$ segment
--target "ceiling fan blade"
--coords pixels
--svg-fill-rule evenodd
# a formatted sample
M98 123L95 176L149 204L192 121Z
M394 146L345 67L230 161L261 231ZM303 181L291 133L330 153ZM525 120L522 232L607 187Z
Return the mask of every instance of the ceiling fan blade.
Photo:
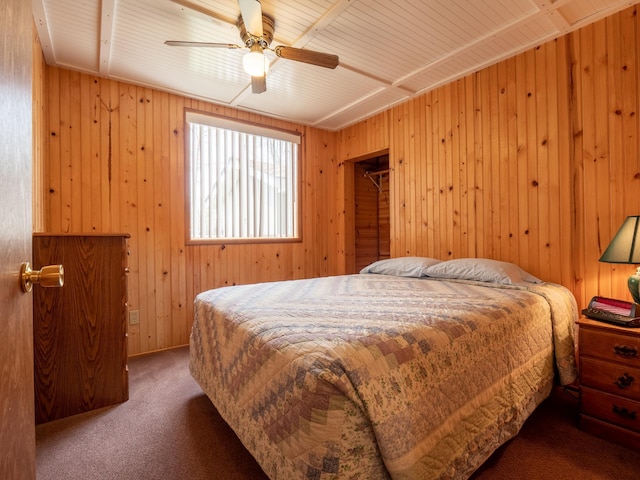
M244 48L234 44L218 43L203 42L181 41L165 41L164 44L171 46L198 47L224 48L231 49Z
M292 47L283 46L279 46L274 49L275 54L279 57L291 60L310 64L327 68L334 69L339 65L339 57L336 55Z
M257 94L262 93L266 91L266 74L262 76L252 76L251 78L252 92L253 94Z
M258 37L263 37L262 11L260 0L238 0L242 18L246 29L251 35Z

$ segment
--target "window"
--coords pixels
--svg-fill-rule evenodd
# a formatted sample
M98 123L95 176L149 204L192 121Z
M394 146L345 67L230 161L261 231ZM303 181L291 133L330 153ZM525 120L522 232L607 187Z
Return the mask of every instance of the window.
M189 231L191 240L235 240L294 239L298 238L299 135L192 112L187 112L188 139L187 145L189 200Z

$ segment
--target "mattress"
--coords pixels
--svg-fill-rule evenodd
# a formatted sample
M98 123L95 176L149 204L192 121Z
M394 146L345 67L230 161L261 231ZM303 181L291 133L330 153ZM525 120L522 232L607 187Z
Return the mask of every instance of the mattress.
M379 479L467 478L502 444L514 436L533 410L549 395L555 379L566 385L576 377L573 334L577 311L575 300L567 288L554 284L506 285L472 281L359 274L227 287L200 293L196 298L190 344L190 372L224 418L271 479L321 479L356 478Z

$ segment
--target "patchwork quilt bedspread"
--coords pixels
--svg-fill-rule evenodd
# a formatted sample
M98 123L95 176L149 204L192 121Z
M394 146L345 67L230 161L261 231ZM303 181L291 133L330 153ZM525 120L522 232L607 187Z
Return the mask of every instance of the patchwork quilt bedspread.
M271 479L393 478L398 479L467 478L499 446L517 434L524 421L550 392L555 374L564 385L575 380L573 331L578 312L573 295L562 286L546 283L527 286L500 285L468 281L360 274L219 288L197 295L190 343L190 371L221 414Z

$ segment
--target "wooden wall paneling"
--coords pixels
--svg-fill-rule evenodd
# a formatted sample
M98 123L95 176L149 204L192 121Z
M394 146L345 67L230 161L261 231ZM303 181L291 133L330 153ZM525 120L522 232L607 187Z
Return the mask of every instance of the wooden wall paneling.
M527 93L526 111L527 119L527 168L526 187L528 208L526 228L523 233L528 237L530 252L528 267L531 271L540 272L540 265L538 253L539 245L539 237L538 182L538 152L537 148L538 136L537 99L536 80L538 76L535 51L531 50L525 53L527 75L525 79L525 86Z
M85 105L88 122L84 126L82 137L82 162L84 167L82 171L81 208L78 212L82 219L82 225L79 231L84 232L98 231L99 218L96 209L96 193L94 189L94 182L100 172L97 156L99 152L95 150L97 143L99 146L100 126L100 117L99 106L100 98L97 92L99 78L92 76L83 76L83 88L77 101ZM68 76L69 72L65 70L63 75Z
M140 263L139 278L140 333L141 351L155 351L155 339L156 327L155 323L154 280L153 275L155 270L154 266L153 215L153 154L153 133L152 129L153 107L150 90L138 86L136 93L138 99L136 132L137 136L137 153L138 175L137 183L138 229L139 259Z
M440 141L441 134L440 127L441 101L439 89L427 95L424 109L420 110L420 115L424 117L425 127L424 134L425 138L420 142L424 145L425 153L425 158L420 161L424 164L423 177L421 183L423 191L426 195L425 203L427 243L428 256L442 257L440 233L444 233L446 228L439 213L443 205L442 191L440 187L442 165L440 156L442 145Z
M623 115L622 96L628 94L621 89L621 84L624 77L622 58L624 50L621 44L622 35L621 15L615 15L607 18L605 22L607 61L607 118L609 130L608 143L609 148L608 157L609 164L610 204L611 209L609 219L608 233L602 240L602 252L625 218L624 187L625 162L623 141ZM629 296L626 288L619 288L626 284L626 277L632 273L632 267L625 265L616 265L600 264L601 276L610 278L610 284L606 286L601 284L601 289L606 288L611 292L610 296L618 298L625 298ZM625 270L629 271L627 275L619 275ZM618 36L616 32L621 32Z
M460 82L456 81L451 84L451 105L449 122L451 150L451 170L450 168L451 179L448 183L448 187L451 193L451 197L452 202L449 208L453 235L452 242L447 252L452 251L458 252L459 255L464 256L462 245L463 241L463 237L462 224L460 215L462 198L463 198L465 186L464 177L461 172L463 163L461 150L462 146L461 141L460 115L463 110L464 101L464 97L460 97L459 86Z
M474 135L473 122L474 115L473 94L473 82L474 76L469 76L459 81L459 95L464 99L461 103L460 121L461 167L461 183L462 197L460 215L462 232L464 241L461 248L461 257L475 257L475 251L475 167Z
M477 84L478 90L476 96L478 115L476 122L477 133L479 137L478 170L478 199L479 203L478 214L478 243L477 252L479 257L489 257L492 245L490 228L491 224L491 162L491 146L490 129L491 121L490 100L488 92L489 86L489 70L486 69L477 73L478 80Z
M515 57L516 93L516 105L517 115L516 122L517 134L516 138L517 152L516 160L518 165L517 174L517 198L518 223L515 229L515 238L518 245L518 259L521 266L526 269L530 269L530 246L529 237L526 233L528 228L528 213L529 209L528 194L529 182L527 181L528 175L527 167L528 163L528 124L527 107L529 94L526 83L528 65L525 54L520 54Z
M537 223L538 240L537 244L538 268L539 275L545 280L550 278L550 271L548 251L549 237L549 220L554 217L554 213L550 211L549 198L549 154L548 150L549 138L549 128L548 121L550 114L547 107L547 96L548 90L547 79L549 75L545 45L534 49L536 73L535 77L536 87L535 91L536 141L535 145L537 154L536 163L536 170L532 185L536 193L538 210Z
M325 197L331 199L335 202L341 194L337 189L336 182L333 181L332 174L335 171L337 162L336 155L336 142L337 134L332 132L328 132L313 128L307 128L307 138L311 139L315 139L316 146L316 161L323 171L323 180L324 178L323 190ZM320 234L326 254L326 261L323 256L318 258L323 259L323 266L322 275L333 275L337 270L338 266L341 261L338 256L338 248L332 240L336 237L335 233L336 224L336 213L337 209L334 203L333 208L326 208L332 204L325 201L319 205L319 210L325 217L324 224L327 226L321 230L332 232L335 234L329 236ZM297 250L301 249L301 245L297 245Z
M99 168L94 174L93 170L94 166L99 165L97 157L100 153L94 150L99 139L100 129L99 96L96 91L98 79L96 77L83 75L79 80L80 86L76 92L77 96L74 103L81 110L80 121L81 119L79 149L79 166L80 174L78 178L82 188L77 189L78 202L77 220L71 227L71 231L83 232L100 231L97 223L98 217L95 207L93 184L95 178L100 172ZM67 71L62 72L65 76L71 73Z
M637 194L640 190L640 153L638 144L640 140L640 129L638 119L640 112L640 90L638 84L639 79L638 66L640 43L638 36L638 17L635 6L620 13L620 38L619 42L620 56L620 64L613 67L612 72L619 72L620 80L618 97L621 108L621 135L623 142L619 168L622 182L621 189L616 193L622 201L621 208L611 219L617 219L620 225L626 216L640 214L640 207ZM635 266L629 265L621 269L615 276L613 285L618 289L612 292L613 297L630 299L630 294L624 289L625 279L632 274Z
M418 235L416 241L415 253L422 256L426 256L428 231L427 226L425 189L426 185L426 163L425 144L423 138L426 132L426 97L423 95L415 99L415 113L416 117L414 145L416 159L416 177L417 181L416 185L417 189L414 200L416 211L415 224ZM385 175L383 187L379 200L381 239L386 242L386 234L384 233L388 220L387 208L389 201L389 175ZM381 251L386 249L386 246L381 246Z
M557 39L556 45L558 49L556 57L557 65L557 82L558 88L556 101L558 110L557 141L558 145L557 151L558 177L558 203L560 211L560 223L557 235L557 241L559 245L559 256L556 265L560 265L559 276L554 277L556 282L564 285L574 291L575 285L575 275L573 269L573 253L576 249L577 243L574 229L575 223L575 204L572 192L573 178L573 148L571 116L572 95L571 88L571 62L568 43L568 35Z
M568 99L566 95L565 80L566 76L563 67L565 63L564 51L557 40L545 45L547 59L546 63L548 71L547 80L547 103L549 112L547 146L549 165L549 205L550 211L548 229L548 269L549 275L547 279L557 283L568 282L567 285L573 285L569 278L563 278L564 269L557 267L562 266L564 257L570 256L571 249L563 249L562 235L569 237L568 245L570 245L572 236L570 228L571 196L566 194L568 189L563 185L570 184L570 177L563 173L563 165L570 164L570 158L566 154L562 159L559 154L562 150L561 145L566 147L568 141L566 133L569 131L566 124ZM566 264L569 272L572 265ZM564 125L564 130L560 131L560 125Z
M548 175L546 183L548 191L548 205L549 213L546 224L546 241L541 247L546 257L546 263L541 271L541 275L547 274L546 279L559 283L561 279L561 272L558 268L561 253L560 244L560 232L562 228L561 216L562 206L560 199L559 182L560 175L559 166L560 161L558 157L559 151L559 143L558 122L559 118L558 83L559 85L557 58L558 51L557 42L549 42L544 45L547 71L546 79L547 117L547 134L542 146L546 149L547 155Z
M64 217L60 219L61 223L67 231L76 228L81 228L81 223L82 200L81 195L82 189L77 187L82 180L82 166L83 162L82 147L82 139L80 109L80 103L78 94L79 80L79 75L74 72L66 72L61 77L60 112L61 146L61 180L66 184L62 186L61 199Z
M406 138L407 104L405 103L394 108L395 119L394 120L394 136L390 153L390 164L393 163L394 174L394 183L392 188L396 202L392 202L392 216L395 220L395 224L392 224L392 256L396 257L401 256L405 256L408 254L406 242L406 206L405 187L406 175L405 156L407 155L405 139Z
M170 210L169 214L171 221L169 227L170 233L171 311L173 341L182 344L188 343L189 332L187 318L188 303L185 244L186 234L185 222L179 220L185 216L184 202L180 199L185 199L184 138L184 103L181 97L171 95L169 101L170 128L169 157L169 172L171 197L167 206Z
M583 32L579 31L568 35L569 45L569 52L571 63L571 131L573 170L573 180L571 187L576 213L574 231L575 239L573 261L573 269L575 276L574 294L583 299L585 298L586 280L585 272L586 268L586 251L585 234L587 227L584 201L585 183L585 171L583 110L582 99L584 93L581 79L582 73L582 56L580 36Z
M428 223L429 255L437 258L441 258L442 254L440 247L440 240L439 236L440 228L440 218L438 214L440 206L439 175L438 174L439 169L438 150L440 145L439 141L438 122L438 98L437 91L432 91L427 94L427 100L426 109L424 113L426 123L425 136L424 140L426 151L426 178L427 200L426 198L427 207Z
M428 186L427 144L426 137L428 132L427 128L427 96L422 96L414 99L414 114L415 118L413 143L414 147L415 165L414 171L416 176L415 191L415 196L412 201L415 203L415 212L414 221L417 238L415 244L414 255L427 256L430 248L429 237L429 218L427 198L427 184ZM391 191L385 188L383 191L384 197L384 201L388 204L391 200ZM386 213L381 214L381 218L384 220Z
M333 182L334 174L333 162L334 155L329 154L331 161L327 164L321 160L328 153L327 149L330 144L335 149L335 140L315 129L305 128L305 144L304 155L301 159L300 172L301 176L300 187L300 198L303 203L310 202L314 209L304 208L302 212L306 219L302 219L301 226L303 239L306 235L314 235L316 240L308 243L310 249L309 254L305 255L302 245L296 245L293 252L294 260L294 278L299 278L302 271L312 272L319 276L325 276L330 270L327 265L332 264L337 265L337 248L329 249L329 236L335 236L335 232L330 228L331 222L327 212L336 210L337 196L323 193L329 191L328 185ZM301 179L308 178L309 174L307 171L311 164L322 181L320 188L313 188L313 183L305 182ZM308 227L314 220L312 212L316 213L315 221L318 225L325 224L327 229L316 229L310 232Z
M337 148L336 153L339 161L350 160L366 156L374 152L378 152L388 149L390 145L390 137L391 131L389 117L393 109L379 113L356 124L346 127L337 134Z
M45 156L45 160L43 168L44 172L46 196L45 197L45 231L60 231L60 212L61 208L60 199L60 134L59 121L60 117L59 104L59 70L47 68L45 72L46 73L47 95L47 108L49 115L46 125L47 129L47 142L48 150Z
M485 170L488 180L484 183L488 187L487 194L490 206L487 219L487 227L489 231L490 247L486 256L493 258L502 258L500 233L501 229L502 206L500 200L503 192L500 185L501 169L500 138L500 113L498 103L499 90L498 75L498 66L503 63L488 68L488 82L484 93L487 97L488 115L485 119L487 128L489 146L489 156L485 156Z
M610 210L608 220L608 234L604 234L601 247L603 252L621 224L624 217L619 217L624 211L623 179L624 169L623 157L622 118L621 90L620 86L623 71L621 61L622 49L620 43L621 35L615 34L621 31L620 15L614 15L606 18L603 22L606 36L606 73L607 95L605 107L607 111L606 117L609 131L608 138L608 172L610 188ZM624 270L625 265L620 265L621 269L613 265L601 264L601 276L608 279L610 283L599 288L605 288L611 292L617 291L617 285L624 283L624 279L617 280L619 270ZM615 293L616 298L625 298L628 294L622 290L621 294ZM607 227L603 224L603 231L607 231ZM633 273L630 268L629 274Z
M154 108L159 110L153 117L153 142L155 150L153 157L153 201L154 259L155 269L153 277L155 283L154 290L158 293L155 304L156 310L157 340L156 349L166 348L171 345L171 335L173 331L171 323L171 294L170 243L171 221L168 209L171 201L170 197L169 166L169 138L170 126L169 97L167 93L153 91Z
M199 274L194 268L187 268L188 273L186 277L186 295L188 300L185 307L186 320L189 328L192 323L187 319L193 319L194 311L193 304L193 300L197 294L201 291ZM193 247L194 248L185 248L185 261L187 266L190 267L194 265L198 259L196 256L197 248Z
M406 246L406 254L416 255L417 244L416 243L418 232L416 229L416 206L418 195L416 184L419 179L417 179L417 164L420 160L416 155L416 150L415 146L417 135L415 123L416 112L415 110L416 100L407 102L405 141L405 155L403 159L404 171L405 178L403 185L405 192L405 200L404 209L406 222L405 226L408 239Z
M397 206L399 197L397 190L400 176L400 172L397 168L397 164L398 152L401 151L397 145L397 141L398 124L401 119L398 112L398 106L393 106L389 112L389 123L390 127L389 132L389 166L391 174L390 177L390 191L393 192L393 197L390 201L390 217L391 227L390 231L391 257L397 257L402 255L398 253L399 239L397 232L398 217Z
M597 229L599 240L598 250L590 255L598 272L598 284L596 294L600 291L611 291L611 275L603 275L603 271L608 271L610 267L597 261L600 255L604 250L615 233L618 227L612 227L611 215L612 187L611 169L613 160L611 157L610 144L613 134L610 130L608 73L609 65L607 46L606 21L601 21L594 24L593 53L594 84L593 86L595 98L594 107L594 120L595 130L593 150L593 155L595 170L595 177L598 181L597 196L597 216L598 222Z
M448 139L447 138L445 113L450 107L446 93L447 86L436 89L436 106L434 123L436 126L436 134L434 140L433 138L436 158L436 171L434 175L436 183L437 193L437 202L438 210L436 213L438 220L437 224L437 229L441 232L439 246L439 258L444 258L450 246L450 241L451 237L450 233L452 220L447 210L447 198L449 193L448 189L447 180L448 161L447 156Z
M135 86L118 83L118 113L119 143L117 149L112 148L112 152L116 152L119 159L120 200L118 205L112 204L119 210L120 230L129 233L131 237L128 243L128 311L135 310L140 311L140 291L139 286L140 272L138 220L137 180L138 176L137 155L138 150L136 138L137 112L137 95ZM129 354L136 354L141 352L140 325L128 325Z
M455 197L459 194L459 184L454 182L453 170L459 166L455 164L456 160L454 140L453 112L457 107L457 103L453 91L453 84L447 84L442 89L442 100L439 104L441 125L440 133L441 137L440 142L442 149L442 154L440 161L442 168L442 175L440 187L443 194L443 206L445 214L444 228L446 233L443 251L443 255L449 256L449 252L454 250L459 251L456 247L456 242L457 228L454 210Z
M355 182L354 162L341 160L339 169L337 170L338 178L337 186L344 194L338 197L343 200L338 206L339 217L338 222L337 239L342 242L338 244L343 254L342 268L338 268L336 272L345 273L351 273L356 271L355 248L355 231L352 227L355 223L355 196L354 189L350 187Z
M33 57L32 64L32 95L33 101L32 110L33 156L32 179L32 219L34 232L39 232L45 230L45 187L46 183L45 174L45 156L47 149L47 137L46 120L47 116L46 87L46 66L41 44L34 24L32 31L32 53Z
M119 84L115 82L105 82L108 90L110 104L107 118L108 122L108 140L102 147L104 154L107 159L105 163L108 188L103 190L103 217L108 217L108 224L103 224L103 229L108 230L120 229L122 222L120 217L121 211L120 206L122 202L120 189L121 187L121 174L122 170L121 161L121 157L118 155L120 142L120 127L119 123L121 118L119 114L120 106Z
M390 125L394 126L390 128L389 137L389 165L394 174L390 178L390 189L393 193L393 198L390 203L390 216L393 220L391 223L391 256L396 257L404 255L400 249L400 236L398 232L400 220L398 206L400 203L400 195L398 191L402 174L398 163L403 151L402 146L398 144L399 140L399 127L402 120L401 110L399 106L394 106L389 113L390 117Z
M517 134L517 118L518 114L517 107L516 84L516 60L512 57L505 62L503 94L501 89L502 111L505 118L504 122L506 134L501 136L501 148L506 159L506 171L502 178L506 196L503 197L502 202L509 214L507 224L503 226L501 235L506 246L505 257L511 261L517 261L519 252L517 238L519 217L518 202L518 174L519 168L517 154L518 147Z
M453 249L453 214L451 208L453 188L457 190L458 186L454 186L451 172L453 167L451 154L452 146L451 113L453 106L451 95L451 86L448 84L438 89L438 136L437 140L438 152L437 158L438 166L438 203L440 210L438 217L438 228L442 229L441 248L441 258L447 258Z
M474 120L474 127L476 138L476 143L474 146L476 158L476 254L480 257L486 255L485 248L486 241L485 236L486 224L485 209L489 207L486 196L488 189L485 184L488 180L485 170L485 150L490 149L490 145L486 142L487 135L485 131L488 127L486 120L487 115L484 110L488 108L482 94L483 90L486 89L487 78L487 72L479 72L474 74L475 80L475 90L473 95L476 114Z
M450 83L438 89L438 116L437 120L438 124L438 154L437 156L438 168L439 214L439 227L442 231L441 256L445 256L452 247L452 227L453 219L449 208L451 192L450 187L453 187L450 183L451 158L450 154L451 146L451 142L448 119L451 107L450 88Z
M585 242L585 267L584 271L585 289L587 295L595 295L599 290L598 259L592 256L600 250L599 240L600 232L598 213L598 204L603 201L599 188L602 183L597 176L597 154L596 95L596 82L595 47L594 43L595 35L595 25L590 25L580 31L580 51L581 55L579 59L580 82L582 89L582 94L580 99L582 106L583 149L582 165L583 169L584 193L583 199L585 234L583 241Z
M321 189L316 187L321 175L317 166L313 160L314 155L308 150L317 148L317 145L310 145L305 142L305 150L300 152L301 158L301 166L307 181L305 184L301 199L302 203L312 207L308 210L305 209L306 215L306 220L303 225L303 235L306 236L316 237L317 233L316 229L312 226L315 222L319 222L321 218L309 218L310 215L317 214L319 202L326 200L318 197L322 194ZM312 241L310 255L309 259L314 259L321 253L315 249L318 247ZM318 266L314 261L309 267L314 271Z
M60 88L61 86L59 107L60 115L59 127L61 136L60 146L61 194L61 216L60 220L63 231L71 231L73 208L72 210L73 193L73 180L70 173L72 158L70 133L72 129L70 114L72 102L74 105L78 98L71 98L69 71L65 75L61 75Z
M640 171L639 132L639 124L638 120L640 104L639 74L638 64L640 53L640 40L638 36L638 18L635 8L621 12L621 33L619 45L621 51L619 71L621 78L620 82L622 111L622 137L624 141L623 152L623 170L624 188L621 197L625 206L623 211L632 213L637 205L640 180L638 175ZM640 211L639 207L636 211Z

